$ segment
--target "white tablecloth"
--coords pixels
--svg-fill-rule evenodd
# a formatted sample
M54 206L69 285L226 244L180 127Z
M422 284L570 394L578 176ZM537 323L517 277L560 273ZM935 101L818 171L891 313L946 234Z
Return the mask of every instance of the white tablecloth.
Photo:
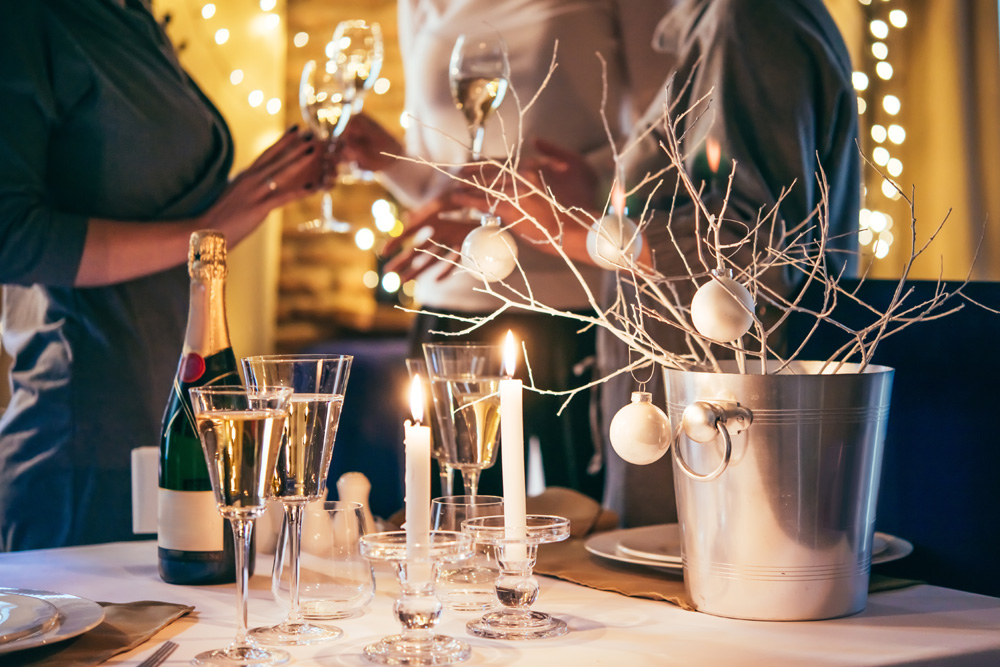
M640 665L902 665L1000 665L1000 599L924 585L871 595L866 611L853 617L826 621L777 623L731 620L683 610L667 603L628 598L540 576L541 592L535 608L564 618L572 632L563 637L516 644L467 636L464 625L474 614L445 611L438 631L465 639L472 647L473 656L465 665L543 665L547 667L597 665L628 667ZM188 587L165 584L157 575L155 542L137 542L0 554L0 586L59 591L99 601L157 600L195 605L196 611L169 626L144 645L108 663L134 665L168 638L181 644L166 665L185 665L197 652L226 645L234 636L235 618L235 586ZM328 644L290 649L295 665L366 665L360 654L367 643L400 630L391 610L397 587L389 571L378 569L378 592L364 616L338 622L345 636ZM249 621L252 627L280 622L284 610L271 599L267 558L262 560L251 582Z

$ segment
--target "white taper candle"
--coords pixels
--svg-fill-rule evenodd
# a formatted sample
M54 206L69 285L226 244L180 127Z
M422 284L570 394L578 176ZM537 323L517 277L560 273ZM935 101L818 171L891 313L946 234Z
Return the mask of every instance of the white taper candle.
M414 421L405 421L405 509L407 558L411 559L416 558L427 558L429 552L430 512L430 461L431 457L430 436L430 428L420 424L423 417L423 392L419 375L415 375L411 383L410 400Z
M526 535L526 499L525 486L522 388L522 381L513 378L516 350L512 332L508 331L504 352L504 372L506 377L500 381L501 441L501 457L503 484L505 534L508 539L523 539ZM521 544L507 545L506 556L510 561L524 560L526 556L526 546Z

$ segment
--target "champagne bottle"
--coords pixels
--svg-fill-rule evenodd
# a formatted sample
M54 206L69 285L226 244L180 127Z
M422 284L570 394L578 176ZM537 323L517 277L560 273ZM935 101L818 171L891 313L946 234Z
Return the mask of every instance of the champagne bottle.
M217 509L206 462L197 432L188 390L193 386L241 384L236 361L230 342L225 308L226 248L224 235L212 230L202 230L191 235L188 265L191 280L188 322L183 349L173 387L164 415L161 435L158 502L158 556L160 577L168 583L197 585L235 582L234 537Z

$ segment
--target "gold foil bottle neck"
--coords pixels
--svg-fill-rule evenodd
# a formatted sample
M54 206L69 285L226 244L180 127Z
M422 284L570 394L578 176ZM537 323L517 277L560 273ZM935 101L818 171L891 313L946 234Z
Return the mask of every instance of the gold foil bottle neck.
M188 260L189 274L192 278L201 277L220 277L226 275L226 259L227 253L225 236L220 232L213 230L200 230L191 234Z

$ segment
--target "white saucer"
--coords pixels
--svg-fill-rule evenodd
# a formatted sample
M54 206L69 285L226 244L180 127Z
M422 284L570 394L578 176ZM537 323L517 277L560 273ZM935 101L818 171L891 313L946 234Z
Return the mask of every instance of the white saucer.
M54 605L42 599L25 595L9 592L0 592L0 646L30 635L50 629L58 623L58 610Z
M44 591L8 588L0 588L0 594L9 594L37 599L53 605L58 612L58 622L51 627L35 633L26 635L0 645L0 655L16 651L61 641L75 637L94 628L104 620L104 609L98 604L89 600L66 594Z
M682 569L679 524L660 524L599 533L588 538L584 547L591 553L615 561L673 570ZM912 544L905 540L885 533L876 532L873 539L872 560L873 565L894 561L909 555L913 549Z

